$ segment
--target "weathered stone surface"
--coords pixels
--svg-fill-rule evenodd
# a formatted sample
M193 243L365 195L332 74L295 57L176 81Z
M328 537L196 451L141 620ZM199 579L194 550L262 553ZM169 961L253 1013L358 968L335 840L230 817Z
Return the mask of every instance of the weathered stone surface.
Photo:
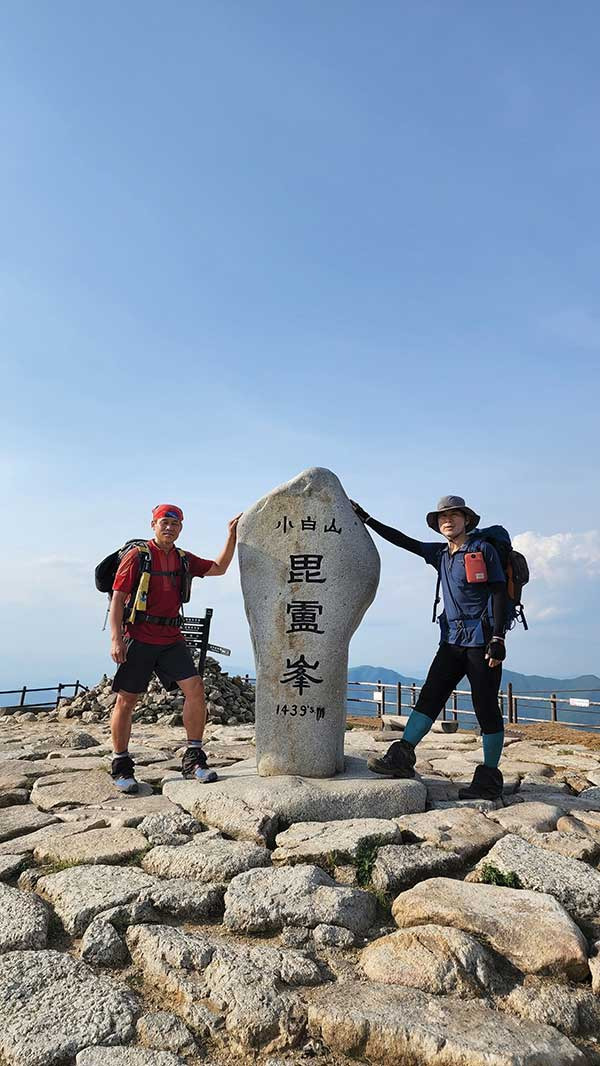
M112 967L124 965L128 960L128 952L124 942L110 922L97 919L90 924L84 933L81 944L81 956L84 961L97 966Z
M34 859L40 863L70 862L75 864L124 863L147 850L149 845L145 836L135 828L98 828L86 832L59 837L50 838L43 844L38 844L34 850Z
M137 1032L139 1041L145 1047L165 1050L175 1053L192 1051L195 1047L195 1042L192 1034L185 1024L173 1013L166 1011L159 1011L143 1015L137 1022Z
M46 946L49 915L48 909L42 901L28 893L21 892L17 889L0 884L0 953L23 949L40 949Z
M114 1044L128 1042L133 1036L137 1003L128 988L107 978L97 977L88 966L65 953L45 950L41 951L16 951L4 955L0 969L0 1013L2 1020L0 1031L0 1055L4 1056L7 1066L46 1066L67 1060L91 1044Z
M581 836L593 841L600 841L600 823L595 827L582 820L580 816L566 815L563 814L557 823L557 831Z
M19 805L3 808L0 812L0 841L6 841L49 825L58 820L54 816L43 814L30 804L24 805Z
M104 828L104 820L100 817L75 822L63 823L51 817L49 825L18 837L6 841L0 845L0 855L11 854L20 854L25 855L33 853L37 847L51 846L58 843L62 838L69 837L86 832L90 829Z
M549 1026L520 1021L486 1007L448 997L435 997L413 989L350 982L316 990L311 995L309 1023L312 1034L321 1038L332 1051L363 1060L414 1066L488 1066L541 1066L547 1062L555 1066L586 1066L585 1056L568 1039Z
M118 867L103 865L85 865L67 869L39 878L35 890L50 901L69 933L80 936L95 916L103 911L129 902L138 897L142 890L154 885L154 879L140 870L132 867Z
M372 817L387 819L424 810L427 797L426 787L419 781L379 778L368 771L365 759L348 756L345 773L329 779L312 779L293 776L283 776L267 780L257 776L254 763L242 762L220 772L220 780L208 788L195 782L170 779L163 787L164 794L203 823L214 826L229 836L260 842L272 843L279 826L303 822L321 822Z
M363 849L368 846L389 844L400 840L400 830L393 820L364 818L362 819L348 819L331 822L308 822L296 823L276 837L276 848L272 855L273 864L288 865L299 863L313 863L317 865L330 862L333 856L337 861L357 859Z
M238 527L238 550L242 588L256 660L256 739L258 772L262 776L298 774L308 777L328 777L344 769L343 749L346 706L348 642L376 593L380 568L379 556L368 532L355 513L336 475L323 468L311 468L267 495L244 513ZM293 603L315 602L315 628L294 629ZM299 669L309 679L304 692L295 680ZM277 707L289 706L290 714L277 713Z
M151 1051L139 1048L123 1048L89 1047L79 1053L76 1058L76 1066L186 1066L183 1059L169 1051Z
M347 929L334 925L320 924L313 929L312 936L314 943L321 947L332 947L342 949L347 949L353 947L355 943L355 939L354 934Z
M372 871L371 879L373 886L388 893L392 893L423 878L447 874L458 868L464 860L457 853L425 844L403 844L380 847Z
M162 845L169 845L174 846L189 842L192 837L201 830L200 824L186 812L179 811L174 813L160 813L146 816L139 824L139 829L153 846Z
M26 804L29 799L29 790L25 788L15 788L1 792L0 793L0 809L3 808L18 805Z
M558 900L571 916L577 919L592 917L600 911L600 873L582 862L537 847L526 840L511 834L495 844L486 857L478 863L469 879L476 880L481 878L484 864L491 865L505 874L512 872L516 873L523 888L551 895Z
M399 931L374 941L365 948L361 956L361 968L370 979L378 983L404 985L437 995L453 993L465 998L481 997L490 993L496 983L496 963L493 955L472 936L459 930L436 925L424 925Z
M170 878L158 882L150 888L143 890L139 898L140 903L148 902L158 913L192 921L205 921L223 915L225 884L205 884L192 880Z
M566 748L556 744L547 744L539 745L532 742L522 741L517 744L509 746L504 753L504 759L508 762L514 759L535 763L541 763L548 767L561 768L572 770L579 769L585 771L600 770L600 763L593 753L585 753L581 751L576 751L573 746Z
M543 833L529 832L523 831L519 833L532 844L543 849L554 852L568 858L575 859L589 863L595 861L600 855L600 839L595 840L590 836L585 837L571 832L562 832L558 831Z
M164 795L156 794L150 794L150 786L140 784L140 793L129 797L118 794L114 788L112 798L100 803L91 805L85 809L90 813L105 817L108 823L113 826L136 827L148 816L159 814L175 814L180 813L179 808ZM58 810L59 817L63 816L62 812Z
M4 854L0 856L0 882L10 879L21 870L26 860L24 855Z
M600 941L596 941L593 943L589 962L589 966L592 977L592 991L596 996L600 996Z
M286 924L313 928L319 924L338 925L351 930L354 934L364 934L374 921L376 905L372 895L361 890L336 886L332 878L317 866L299 866L250 871L239 875L230 883L225 896L225 927L237 932L264 932L281 930Z
M143 972L145 979L159 988L186 1022L200 1033L216 1030L224 1023L233 1049L245 1050L263 1047L268 1050L294 1045L302 1035L305 1012L302 1002L293 990L295 986L318 984L322 979L318 965L300 952L228 943L217 936L191 934L165 926L136 926L127 931L127 943L133 959Z
M526 802L490 812L487 816L498 823L509 833L518 833L522 830L533 830L537 832L547 832L555 830L557 822L562 814L562 809L553 805L539 802Z
M203 882L225 882L242 872L257 867L270 865L271 859L269 851L265 848L243 841L233 841L220 838L205 839L204 835L200 834L189 844L174 847L166 846L158 846L147 853L142 861L142 866L147 872L163 877L187 878Z
M583 987L572 987L563 983L529 976L506 997L496 1002L500 1008L529 1021L551 1025L568 1036L597 1035L600 1031L600 1004L592 992Z
M472 884L445 878L431 878L400 894L393 904L392 911L395 921L401 928L432 924L450 926L475 935L525 973L548 973L563 974L575 980L585 979L588 973L586 941L576 925L554 897L546 894L481 884Z
M492 821L477 810L465 807L442 809L419 814L402 816L396 820L402 832L403 842L424 841L441 849L456 853L466 860L474 858L486 851L505 834L503 828Z
M36 780L31 793L31 801L41 811L53 811L61 807L69 805L89 807L111 801L114 797L116 790L110 774L103 770L93 770L82 772L54 773ZM151 795L151 787L140 782L138 795L129 797L130 804L136 804L139 797Z

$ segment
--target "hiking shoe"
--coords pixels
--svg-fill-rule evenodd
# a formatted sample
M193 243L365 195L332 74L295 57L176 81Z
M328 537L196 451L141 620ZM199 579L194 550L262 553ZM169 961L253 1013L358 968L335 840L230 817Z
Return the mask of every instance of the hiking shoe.
M134 794L138 792L139 787L134 775L134 764L132 758L128 755L123 755L113 758L111 768L111 775L117 789L124 794Z
M367 763L368 769L374 773L401 778L413 778L415 774L414 768L416 761L415 747L404 739L393 743L383 756L373 755L368 758Z
M498 768L485 766L484 764L479 764L475 768L472 780L469 786L459 789L458 794L459 799L484 799L495 800L501 798L503 787L503 775Z
M194 779L203 783L211 783L217 781L217 773L213 770L208 768L207 763L206 755L203 749L198 747L188 747L184 753L182 760L182 774L185 779Z

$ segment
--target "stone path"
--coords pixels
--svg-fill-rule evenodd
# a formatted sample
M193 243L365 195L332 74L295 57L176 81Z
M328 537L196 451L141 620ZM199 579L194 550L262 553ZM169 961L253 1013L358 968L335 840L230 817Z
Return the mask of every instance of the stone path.
M269 1066L350 1066L351 1061L447 1066L600 1066L600 758L575 739L567 745L509 736L503 765L507 786L503 802L459 803L457 793L481 757L480 738L471 733L431 733L419 750L419 780L403 783L369 776L364 760L389 742L382 734L355 728L346 734L347 776L313 783L301 778L257 779L252 760L252 726L210 724L206 751L222 769L214 787L182 781L178 773L182 734L177 722L136 722L135 752L145 786L137 798L115 795L108 773L107 721L36 720L0 716L0 1064L6 1066L226 1066L247 1059Z

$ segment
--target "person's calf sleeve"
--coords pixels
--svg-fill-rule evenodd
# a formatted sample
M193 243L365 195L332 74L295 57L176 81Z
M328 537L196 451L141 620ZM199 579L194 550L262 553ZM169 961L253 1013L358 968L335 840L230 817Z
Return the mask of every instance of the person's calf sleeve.
M497 768L499 763L503 747L504 739L504 730L494 733L482 735L482 739L484 759L484 765L491 768Z
M433 724L433 720L428 716L414 709L411 713L403 734L403 739L415 747L430 730Z

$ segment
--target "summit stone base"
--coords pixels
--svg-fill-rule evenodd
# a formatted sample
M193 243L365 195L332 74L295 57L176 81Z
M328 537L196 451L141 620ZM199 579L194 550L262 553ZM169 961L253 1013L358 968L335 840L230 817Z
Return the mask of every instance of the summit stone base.
M370 772L364 759L346 756L344 772L329 778L309 778L297 776L258 777L255 760L248 760L219 771L219 781L208 785L182 779L180 775L168 775L163 781L163 794L189 812L200 821L237 839L273 844L277 832L296 822L325 822L359 818L388 819L425 810L427 791L425 785L417 778L408 780L379 777Z

